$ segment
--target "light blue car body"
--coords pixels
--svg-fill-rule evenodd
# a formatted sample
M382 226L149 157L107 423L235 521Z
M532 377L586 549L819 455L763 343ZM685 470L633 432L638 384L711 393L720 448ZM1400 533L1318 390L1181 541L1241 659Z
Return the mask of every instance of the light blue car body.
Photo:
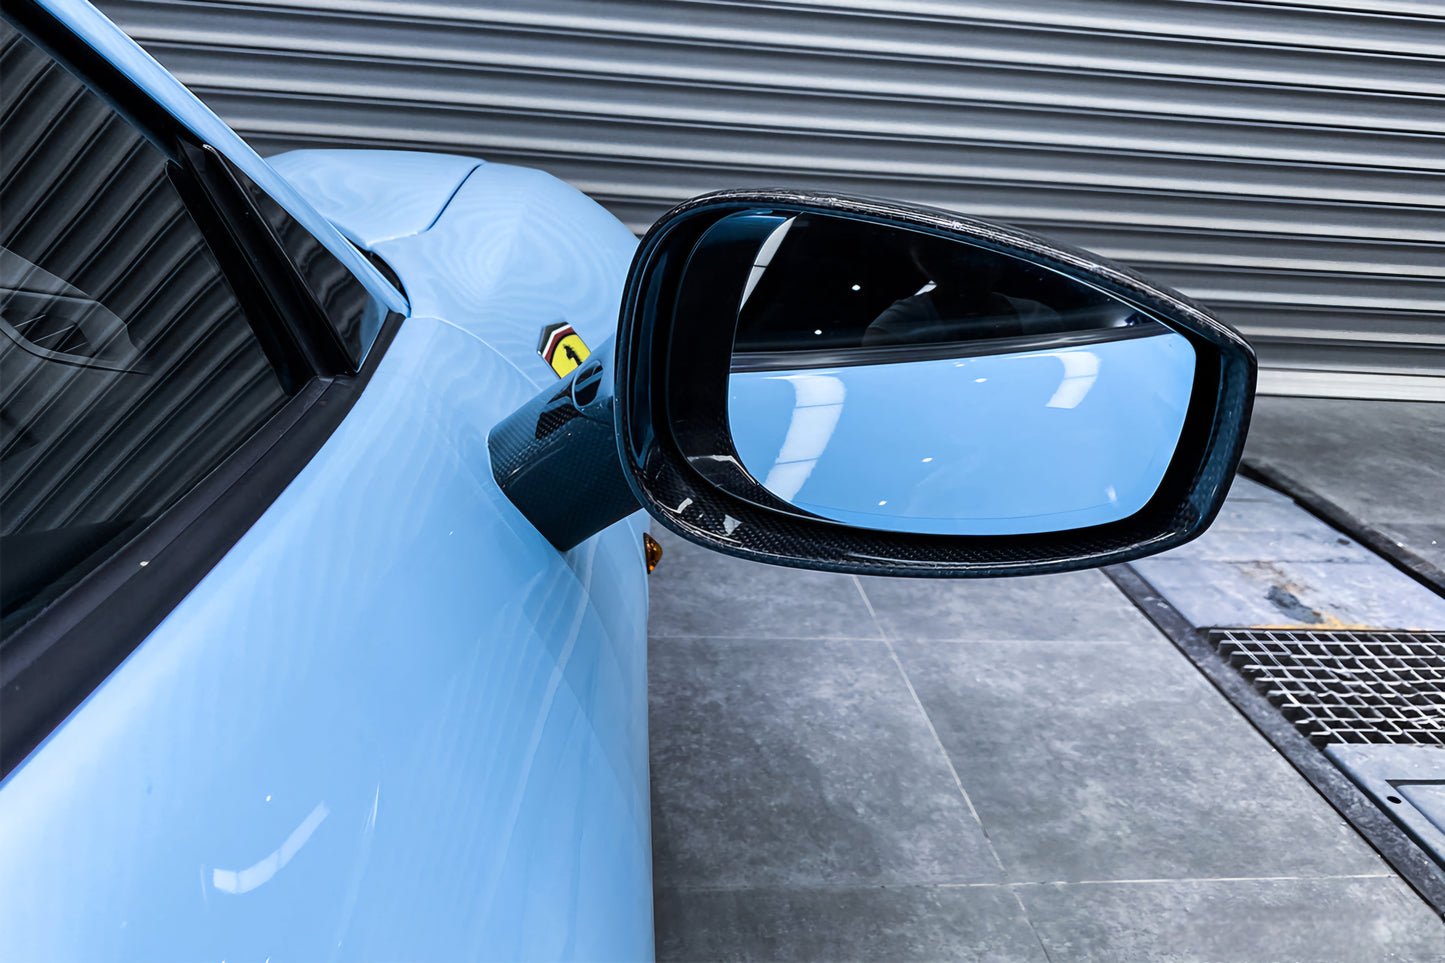
M898 363L732 373L729 380L729 418L732 438L744 467L783 500L835 521L867 528L962 535L1011 535L1064 530L1118 521L1138 512L1155 493L1175 453L1194 384L1194 351L1183 335L1170 333L1077 346Z
M0 960L651 959L653 948L645 667L646 589L638 515L561 554L552 548L496 488L485 441L491 427L556 377L535 352L541 326L565 319L594 347L612 334L635 238L583 194L540 172L447 156L380 152L300 152L264 162L166 72L91 7L67 0L45 3L90 45L278 199L404 319L353 410L282 496L131 655L0 787ZM380 254L403 279L403 299L343 237Z

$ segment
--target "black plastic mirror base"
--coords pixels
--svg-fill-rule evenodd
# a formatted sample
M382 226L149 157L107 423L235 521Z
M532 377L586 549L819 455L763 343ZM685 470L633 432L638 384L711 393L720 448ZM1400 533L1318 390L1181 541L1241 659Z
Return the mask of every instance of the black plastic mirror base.
M675 533L722 552L777 564L863 574L939 577L991 577L1059 571L1124 561L1179 545L1203 532L1222 505L1241 452L1252 401L1256 368L1253 352L1237 333L1182 296L1089 253L1061 246L1018 230L937 210L868 199L783 191L729 191L693 199L664 216L643 239L631 271L618 334L615 390L621 455L627 479L649 512ZM725 395L734 334L702 307L710 286L698 284L693 254L707 247L734 268L747 266L746 243L732 251L733 231L718 246L708 232L728 217L742 229L804 214L824 214L953 239L1019 259L1092 286L1158 320L1188 340L1196 355L1193 390L1176 451L1153 497L1129 518L1084 528L1024 535L935 535L865 529L830 521L781 501L744 470L730 441Z
M610 364L614 344L609 340L572 374L540 393L493 428L487 440L494 476L503 492L553 546L564 552L642 507L624 476L618 454Z

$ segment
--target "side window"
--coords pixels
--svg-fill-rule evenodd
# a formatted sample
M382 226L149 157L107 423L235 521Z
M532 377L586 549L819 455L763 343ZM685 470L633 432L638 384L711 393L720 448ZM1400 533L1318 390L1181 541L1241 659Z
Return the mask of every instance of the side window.
M113 109L9 24L0 20L0 559L0 596L5 626L16 627L190 490L289 400L231 287L170 179L166 157Z
M272 232L327 322L335 332L352 364L359 365L365 350L385 319L387 309L329 250L243 172L228 164L231 173Z

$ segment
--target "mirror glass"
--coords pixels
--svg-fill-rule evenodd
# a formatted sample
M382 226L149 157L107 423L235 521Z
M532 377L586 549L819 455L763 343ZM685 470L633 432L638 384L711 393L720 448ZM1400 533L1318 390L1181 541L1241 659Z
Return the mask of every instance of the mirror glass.
M751 266L733 289L737 323L728 382L728 418L734 445L745 471L779 499L829 520L889 531L962 535L1008 535L1066 530L1121 520L1141 509L1157 489L1174 454L1192 391L1195 357L1190 341L1165 325L1088 284L1022 259L953 239L849 217L750 213L733 215L713 228L756 247Z

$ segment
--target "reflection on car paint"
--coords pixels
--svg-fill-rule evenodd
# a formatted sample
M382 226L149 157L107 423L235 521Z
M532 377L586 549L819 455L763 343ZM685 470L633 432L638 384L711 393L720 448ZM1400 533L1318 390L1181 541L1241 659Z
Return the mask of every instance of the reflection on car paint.
M1171 333L1063 349L797 371L734 371L729 378L729 421L741 462L773 495L832 520L895 531L1013 534L1083 527L1125 518L1139 510L1154 493L1174 453L1192 391L1194 354L1185 337Z
M794 404L784 439L763 481L764 487L785 501L792 501L807 480L818 460L825 451L841 416L846 395L846 384L839 377L817 374L783 375L780 380L788 382L794 390Z
M645 577L637 526L626 521L563 556L553 551L493 485L487 464L485 430L534 390L511 366L475 338L442 321L415 317L406 321L351 415L265 515L135 653L7 781L0 795L0 846L8 879L25 879L0 906L0 957L7 959L264 958L284 951L298 958L565 958L579 952L619 959L648 959L652 950L645 698Z
M212 884L217 891L238 894L254 889L270 880L284 866L291 860L330 813L324 802L317 804L307 816L275 851L250 867L240 870L227 870L219 868L212 869Z
M334 223L343 235L363 248L424 232L435 223L470 173L485 162L479 159L434 153L391 150L341 150L311 149L291 151L267 158L267 162L289 182L313 207Z
M557 375L535 352L541 326L561 320L571 325L587 345L601 345L615 332L622 289L637 240L615 217L574 188L543 172L501 164L485 164L475 169L458 190L435 225L415 236L377 244L374 249L406 282L414 314L439 317L479 337L513 363L538 388L556 383Z

